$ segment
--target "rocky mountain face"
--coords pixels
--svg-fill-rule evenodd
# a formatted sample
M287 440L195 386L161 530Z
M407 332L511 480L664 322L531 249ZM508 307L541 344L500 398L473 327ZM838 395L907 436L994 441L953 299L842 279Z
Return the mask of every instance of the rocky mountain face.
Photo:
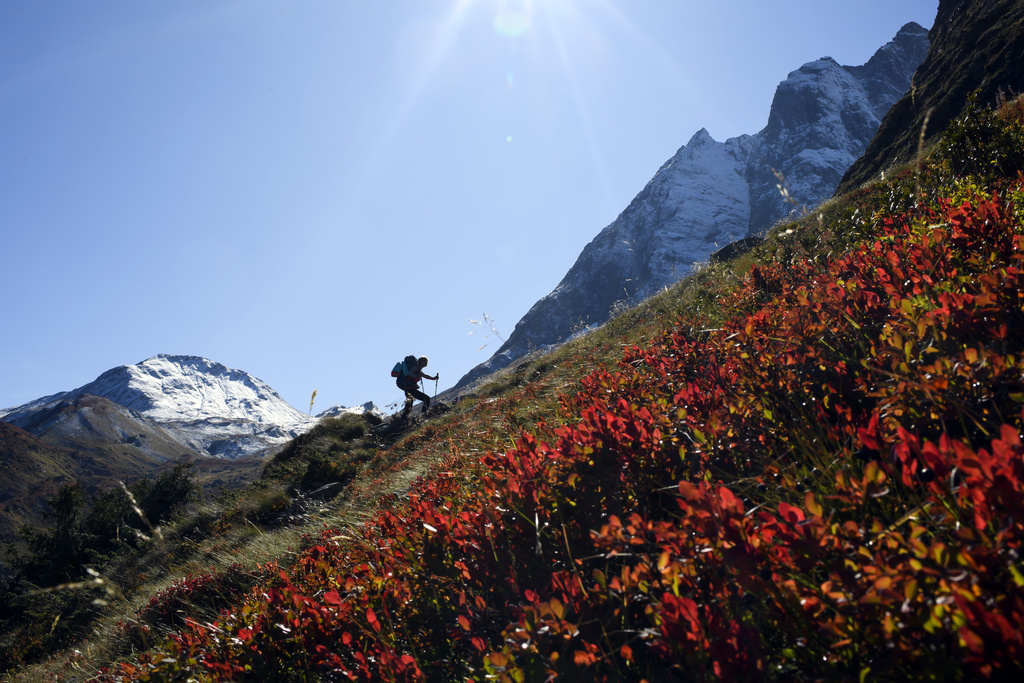
M934 142L963 110L971 94L977 92L979 105L993 107L1001 95L1008 97L1024 93L1024 6L1019 0L940 0L935 23L929 34L930 48L914 77L912 86L887 113L865 153L846 173L838 189L840 193L850 191L875 178L884 170L911 161L917 153L922 130L926 147Z
M928 32L920 26L910 22L863 66L842 66L828 56L803 65L778 86L765 129L757 133L717 142L702 128L657 173L613 223L605 228L584 250L556 289L536 303L517 325L506 343L487 361L473 369L455 386L460 388L536 349L563 341L581 329L604 322L617 308L630 306L690 273L694 263L706 261L712 252L740 238L760 233L797 208L782 196L778 171L796 204L812 207L832 195L845 172L863 153L885 114L909 87L913 74L928 50Z
M881 48L862 66L844 67L827 57L804 65L779 85L773 100L767 126L758 135L760 139L747 163L746 171L751 190L751 208L748 234L759 234L795 208L782 197L773 168L784 176L790 193L797 202L811 207L831 196L848 168L862 156L885 115L909 88L915 71L926 55L928 48L927 30L912 22L903 27L892 41Z

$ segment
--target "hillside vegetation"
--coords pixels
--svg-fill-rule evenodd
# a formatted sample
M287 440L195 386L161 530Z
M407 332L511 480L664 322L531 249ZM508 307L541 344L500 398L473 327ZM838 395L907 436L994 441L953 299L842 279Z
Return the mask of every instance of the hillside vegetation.
M731 263L712 265L587 336L502 373L447 413L406 432L374 438L373 426L327 425L269 465L263 480L242 496L222 501L222 527L207 523L201 553L280 534L296 551L272 545L258 565L219 568L172 583L124 619L102 656L69 652L22 674L108 681L236 680L543 681L1009 679L1024 669L1024 574L1020 555L1024 538L1024 202L1024 119L1019 101L994 112L971 107L921 163L774 230L763 246ZM302 526L273 511L326 480L345 481L345 489Z

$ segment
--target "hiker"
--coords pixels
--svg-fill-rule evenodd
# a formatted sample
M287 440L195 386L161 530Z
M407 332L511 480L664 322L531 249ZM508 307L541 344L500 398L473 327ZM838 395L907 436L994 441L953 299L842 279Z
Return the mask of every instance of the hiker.
M414 400L419 399L423 404L422 414L425 414L430 405L430 397L418 389L418 384L421 379L437 380L439 375L432 376L425 374L422 369L428 365L428 357L417 357L410 355L401 362L396 364L391 373L396 379L396 385L406 393L406 401L401 417L406 418L411 412Z

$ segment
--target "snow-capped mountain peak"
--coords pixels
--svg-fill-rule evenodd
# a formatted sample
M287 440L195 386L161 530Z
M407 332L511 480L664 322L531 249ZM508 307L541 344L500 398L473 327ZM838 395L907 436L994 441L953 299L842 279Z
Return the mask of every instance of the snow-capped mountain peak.
M214 418L276 424L301 424L308 420L307 416L285 402L269 385L246 372L232 369L203 357L160 354L133 365L125 365L109 370L92 382L70 393L77 397L84 394L102 396L158 422L175 422Z
M198 356L160 354L135 364L116 367L103 373L95 380L77 389L45 397L0 413L0 419L24 428L39 437L54 424L53 416L78 409L80 399L91 395L106 399L130 411L139 419L154 423L179 443L182 451L217 457L235 458L263 453L309 430L322 418L349 413L378 412L372 403L356 408L333 407L313 418L291 406L263 381L247 373Z

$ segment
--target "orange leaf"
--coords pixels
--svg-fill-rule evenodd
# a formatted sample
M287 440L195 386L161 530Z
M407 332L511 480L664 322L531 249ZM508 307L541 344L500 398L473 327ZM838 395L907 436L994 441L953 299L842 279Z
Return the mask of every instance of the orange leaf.
M805 496L805 507L810 514L817 517L823 516L823 508L816 500L813 492L807 492Z
M507 655L499 652L494 652L487 655L486 658L488 662L492 667L500 672L505 670L511 662Z

